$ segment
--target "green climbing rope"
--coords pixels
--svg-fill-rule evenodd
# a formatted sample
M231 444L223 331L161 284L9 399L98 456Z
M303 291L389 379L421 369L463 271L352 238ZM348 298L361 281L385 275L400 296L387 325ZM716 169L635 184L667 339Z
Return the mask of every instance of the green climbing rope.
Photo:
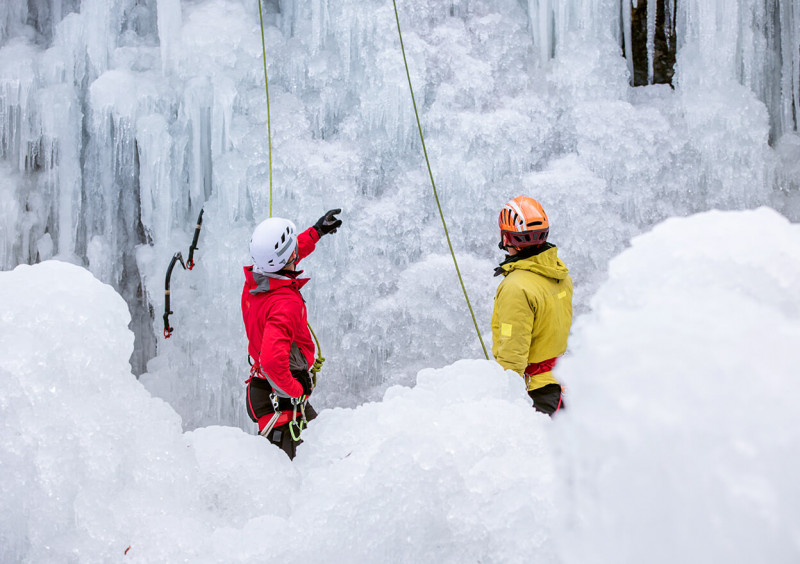
M269 217L272 217L272 202L273 186L272 163L271 128L271 121L269 95L267 67L264 30L261 0L258 0L259 13L261 32L261 36L263 60L265 81L267 108L268 134L268 149L269 171Z
M480 342L485 356L488 361L489 358L488 354L479 329L478 324L465 287L451 242L443 213L441 207L426 148L423 133L415 99L407 61L402 37L396 0L393 1L398 33L410 91L423 151L432 186L435 199L444 229L448 245L462 289Z
M317 374L321 369L325 359L321 354L321 349L319 341L309 322L307 324L309 329L316 344L316 358L314 363L310 370L312 377L312 383L315 388L317 384Z
M261 0L258 1L262 47L267 106L268 130L269 166L269 180L270 184L269 199L269 217L272 218L273 186L272 163L271 124L269 94L267 68L265 41L262 10ZM316 386L317 380L317 373L320 371L325 358L321 356L319 342L309 322L307 322L310 331L316 343L316 349L317 355L313 367L310 369L313 376L313 385Z

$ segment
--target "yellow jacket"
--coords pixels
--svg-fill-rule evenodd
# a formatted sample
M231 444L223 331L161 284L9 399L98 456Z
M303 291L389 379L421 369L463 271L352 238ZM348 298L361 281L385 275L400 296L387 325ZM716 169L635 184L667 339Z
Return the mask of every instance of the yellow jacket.
M523 376L528 363L537 363L560 356L565 352L572 319L573 284L567 268L557 255L557 247L552 246L537 255L499 265L504 278L497 288L491 325L493 337L492 351L495 358L504 368L513 370ZM527 390L537 389L549 384L558 384L551 371L528 377Z

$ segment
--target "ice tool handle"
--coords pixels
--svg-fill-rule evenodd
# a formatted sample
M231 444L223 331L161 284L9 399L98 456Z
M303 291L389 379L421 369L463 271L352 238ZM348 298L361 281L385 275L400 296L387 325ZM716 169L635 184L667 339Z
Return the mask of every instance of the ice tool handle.
M194 258L194 252L198 249L197 245L202 225L203 210L202 208L198 217L192 242L189 248L188 259L185 263L181 252L175 253L172 258L168 267L165 278L165 308L163 316L164 326L164 338L168 338L172 335L173 329L170 325L168 316L174 313L170 308L170 285L172 273L176 263L180 263L184 270L192 270L195 265Z

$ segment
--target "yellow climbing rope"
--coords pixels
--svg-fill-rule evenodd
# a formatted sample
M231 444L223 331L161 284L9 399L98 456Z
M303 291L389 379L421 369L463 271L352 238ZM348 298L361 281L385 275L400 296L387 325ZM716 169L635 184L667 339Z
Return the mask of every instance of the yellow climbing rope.
M444 216L441 207L426 148L423 133L415 99L402 37L396 0L393 0L398 34L411 96L424 155L432 186L435 199L443 226L446 238L460 284L482 348L487 361L489 358L460 270L452 245ZM269 216L272 217L272 201L273 197L271 126L265 41L261 0L258 0L264 70L268 120L268 141L269 163L270 192L269 205ZM321 356L319 342L309 323L308 326L317 345L317 358L311 370L314 378L314 385L316 385L316 375L320 370L325 359Z
M269 179L270 184L269 197L269 217L272 217L273 186L272 163L271 125L269 95L264 29L261 0L258 0L259 15L261 32L262 48L267 106L268 128ZM314 363L310 370L313 378L313 385L316 386L317 380L317 374L321 369L325 359L321 355L319 342L309 322L307 322L310 331L316 343L316 358Z
M325 359L321 354L321 350L319 341L309 322L307 323L310 331L316 344L316 349L317 355L314 363L310 370L312 376L313 386L316 387L317 383L317 374L321 369Z
M268 149L269 171L269 217L272 218L272 200L273 186L272 163L271 128L271 123L270 108L267 69L265 42L262 9L261 0L258 0L259 15L260 21L263 59L265 82L267 109L268 135Z
M488 361L489 357L477 323L474 312L469 299L451 242L443 213L441 207L426 148L423 133L415 99L403 42L396 2L396 0L393 0L394 10L396 18L397 28L410 91L418 128L426 163L436 202L443 226L448 245L463 292L482 348L485 356Z

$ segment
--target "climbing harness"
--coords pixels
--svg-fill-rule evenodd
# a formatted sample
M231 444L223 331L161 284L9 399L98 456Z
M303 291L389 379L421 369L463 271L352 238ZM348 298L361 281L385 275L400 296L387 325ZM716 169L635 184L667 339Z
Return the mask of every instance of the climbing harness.
M269 397L273 407L274 413L270 420L264 428L259 434L262 436L267 437L274 427L277 421L283 413L279 409L278 398L274 392L269 395Z
M292 437L295 442L300 441L300 435L307 425L308 421L305 409L308 397L304 395L299 398L290 398L293 412L292 417L288 425L289 430ZM273 391L268 395L273 409L273 415L265 426L259 433L262 436L267 437L274 428L280 418L284 414L280 407L279 399L276 393ZM255 364L248 353L248 362L251 366L250 377L244 382L248 384L255 378L262 378L257 374L261 374L260 367Z
M174 329L169 325L169 315L174 313L170 308L170 298L171 294L170 287L171 276L176 263L180 263L184 270L193 270L195 265L194 258L194 251L198 249L197 245L202 225L202 219L204 210L202 208L198 217L192 242L189 248L188 258L185 263L181 252L176 252L173 256L167 270L165 280L165 311L163 315L164 327L164 335L165 339L170 338Z
M399 38L413 106L416 118L420 137L434 196L441 219L448 245L463 292L482 348L485 356L488 361L489 357L476 320L475 315L468 296L452 245L440 203L431 168L426 148L422 129L414 94L404 47L397 8L396 0L393 0L394 10L396 18L397 28Z

